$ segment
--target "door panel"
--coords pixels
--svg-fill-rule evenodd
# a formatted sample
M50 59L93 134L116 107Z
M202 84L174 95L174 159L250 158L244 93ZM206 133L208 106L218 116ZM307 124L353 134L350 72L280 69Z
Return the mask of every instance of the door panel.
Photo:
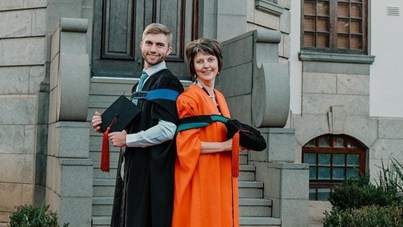
M153 22L157 22L162 23L168 26L173 34L173 50L166 60L169 69L178 77L182 77L186 74L184 62L184 51L185 45L197 36L197 29L193 26L197 24L198 13L197 0L154 0L150 1L144 0L98 0L94 2L94 17L92 67L92 75L103 77L138 77L141 73L142 67L142 61L140 48L140 44L142 33L146 25Z

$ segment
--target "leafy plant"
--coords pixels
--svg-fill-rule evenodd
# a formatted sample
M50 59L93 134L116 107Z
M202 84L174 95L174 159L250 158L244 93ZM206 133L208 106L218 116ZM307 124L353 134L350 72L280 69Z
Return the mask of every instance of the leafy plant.
M49 210L49 206L34 207L31 205L22 205L22 206L17 207L17 211L10 215L10 222L9 226L12 227L58 227L57 220L57 214ZM69 225L68 223L62 226L66 227Z
M399 227L403 226L403 207L391 206L383 207L376 205L372 205L370 206L365 206L358 209L348 209L341 211L335 211L333 210L329 213L325 211L325 220L324 227L342 227L346 226L353 227L372 226L386 227Z

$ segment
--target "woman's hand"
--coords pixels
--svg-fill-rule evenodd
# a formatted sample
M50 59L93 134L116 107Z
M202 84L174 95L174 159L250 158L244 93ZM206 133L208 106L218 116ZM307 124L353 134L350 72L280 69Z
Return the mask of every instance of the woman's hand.
M120 132L115 132L109 133L109 139L111 142L113 146L117 147L121 147L126 146L126 140L127 132L124 130Z

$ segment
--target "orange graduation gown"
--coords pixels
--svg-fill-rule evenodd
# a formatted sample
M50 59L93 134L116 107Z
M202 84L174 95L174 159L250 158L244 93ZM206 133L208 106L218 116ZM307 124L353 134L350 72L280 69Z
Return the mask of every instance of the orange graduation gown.
M175 164L174 205L172 227L239 227L238 196L238 179L231 176L231 151L209 154L201 154L201 141L208 142L222 142L226 140L226 129L224 124L219 122L215 122L204 128L187 130L179 132L176 138L177 148L177 156ZM219 91L215 90L216 98L219 108L218 109L210 97L198 85L191 85L188 89L177 98L177 107L180 118L197 115L219 114L220 109L223 116L230 117L228 107L224 97Z

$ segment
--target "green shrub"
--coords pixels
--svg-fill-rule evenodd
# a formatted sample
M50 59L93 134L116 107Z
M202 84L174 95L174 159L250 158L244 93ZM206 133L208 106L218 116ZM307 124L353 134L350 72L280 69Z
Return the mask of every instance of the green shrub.
M12 227L58 227L57 220L57 214L49 210L49 206L35 207L31 205L22 205L22 206L17 207L17 211L10 215L10 222L9 226ZM69 224L65 224L62 226L67 227Z
M351 208L359 208L364 206L373 205L385 206L399 203L397 199L398 195L397 190L385 190L381 187L377 187L377 186L370 183L368 176L363 176L357 180L347 179L341 184L336 186L330 194L329 199L334 209L339 210L345 210Z
M329 213L325 211L325 218L324 227L362 227L366 226L377 227L403 227L403 208L395 206L386 207L382 207L377 205L372 205L370 206L365 206L361 208L357 209L347 209L343 211L335 211L333 210Z

